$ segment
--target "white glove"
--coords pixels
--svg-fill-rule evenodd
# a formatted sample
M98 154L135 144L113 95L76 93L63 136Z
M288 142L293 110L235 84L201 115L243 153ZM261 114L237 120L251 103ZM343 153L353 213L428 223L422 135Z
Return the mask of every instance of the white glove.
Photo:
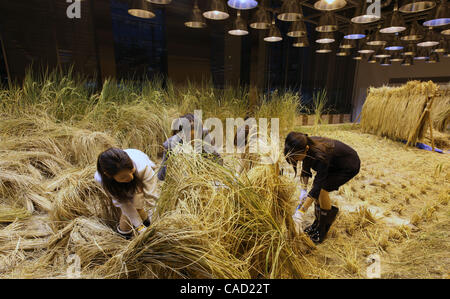
M299 210L302 206L306 199L308 194L306 189L302 189L301 192L299 199L299 205L297 207L296 211Z
M297 210L293 216L292 216L294 221L296 233L298 233L298 234L303 231L302 226L303 222L303 218L304 214L301 210Z
M302 189L301 191L300 200L303 200L303 202L306 198L308 194L307 190L306 189Z

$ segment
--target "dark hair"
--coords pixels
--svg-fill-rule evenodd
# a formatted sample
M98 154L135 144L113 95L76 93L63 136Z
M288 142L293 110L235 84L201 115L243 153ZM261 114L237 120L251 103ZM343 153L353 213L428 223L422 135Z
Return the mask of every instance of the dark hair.
M284 154L288 163L292 165L296 175L297 173L297 161L292 157L295 155L304 153L308 144L309 147L307 155L308 156L322 161L326 161L328 155L334 147L334 144L331 139L323 138L315 138L313 139L306 134L301 133L297 132L290 132L285 139L285 143Z
M126 152L121 149L115 148L111 148L99 154L97 162L97 170L101 177L103 186L108 193L120 202L132 201L133 198L138 188L142 188L143 184L141 180L137 176L135 171L132 181L127 183L119 183L112 177L121 171L126 169L131 170L135 167L133 162Z
M189 114L186 114L178 118L179 119L187 119L190 123L192 127L193 122L194 124L195 116L191 113L187 113ZM181 131L183 129L179 129L175 130L172 130L172 136L175 135Z

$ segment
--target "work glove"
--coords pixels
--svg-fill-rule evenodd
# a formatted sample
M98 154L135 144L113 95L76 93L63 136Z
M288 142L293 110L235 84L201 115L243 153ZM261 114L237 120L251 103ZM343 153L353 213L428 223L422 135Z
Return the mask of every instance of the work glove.
M301 193L299 197L299 205L297 207L296 211L300 209L305 201L307 197L308 193L306 189L302 189L301 192Z
M304 214L299 208L292 217L293 217L294 222L295 226L294 227L297 234L301 233L303 231L302 226L303 228L303 220Z

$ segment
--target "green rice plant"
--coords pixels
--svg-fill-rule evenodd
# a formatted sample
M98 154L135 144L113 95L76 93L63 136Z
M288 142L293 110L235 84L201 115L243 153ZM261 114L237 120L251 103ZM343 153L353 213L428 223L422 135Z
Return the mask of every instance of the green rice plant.
M313 102L314 124L314 134L317 135L319 129L319 125L322 124L322 115L326 112L326 108L325 108L328 101L327 92L326 88L321 90L313 94Z

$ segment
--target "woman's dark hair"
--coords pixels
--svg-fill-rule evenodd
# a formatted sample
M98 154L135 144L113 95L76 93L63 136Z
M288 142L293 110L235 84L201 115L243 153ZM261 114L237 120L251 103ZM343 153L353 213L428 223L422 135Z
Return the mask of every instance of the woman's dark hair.
M308 151L306 154L307 156L323 161L327 161L327 156L335 146L331 139L315 137L312 138L305 134L297 132L290 132L285 139L285 143L284 154L288 163L292 165L296 175L297 173L297 161L292 157L295 155L302 154L305 152L307 144L309 147Z
M109 194L115 198L120 202L132 201L133 198L139 187L142 188L143 184L142 182L135 173L131 182L125 183L119 183L112 177L124 169L131 170L135 167L133 162L126 152L121 149L115 148L111 148L99 154L97 162L97 170L101 177L103 186Z
M191 123L191 127L193 125L195 118L195 116L191 113L187 113L189 114L186 114L178 118L179 119L186 119ZM183 129L181 128L182 129L172 130L172 136L177 134Z

